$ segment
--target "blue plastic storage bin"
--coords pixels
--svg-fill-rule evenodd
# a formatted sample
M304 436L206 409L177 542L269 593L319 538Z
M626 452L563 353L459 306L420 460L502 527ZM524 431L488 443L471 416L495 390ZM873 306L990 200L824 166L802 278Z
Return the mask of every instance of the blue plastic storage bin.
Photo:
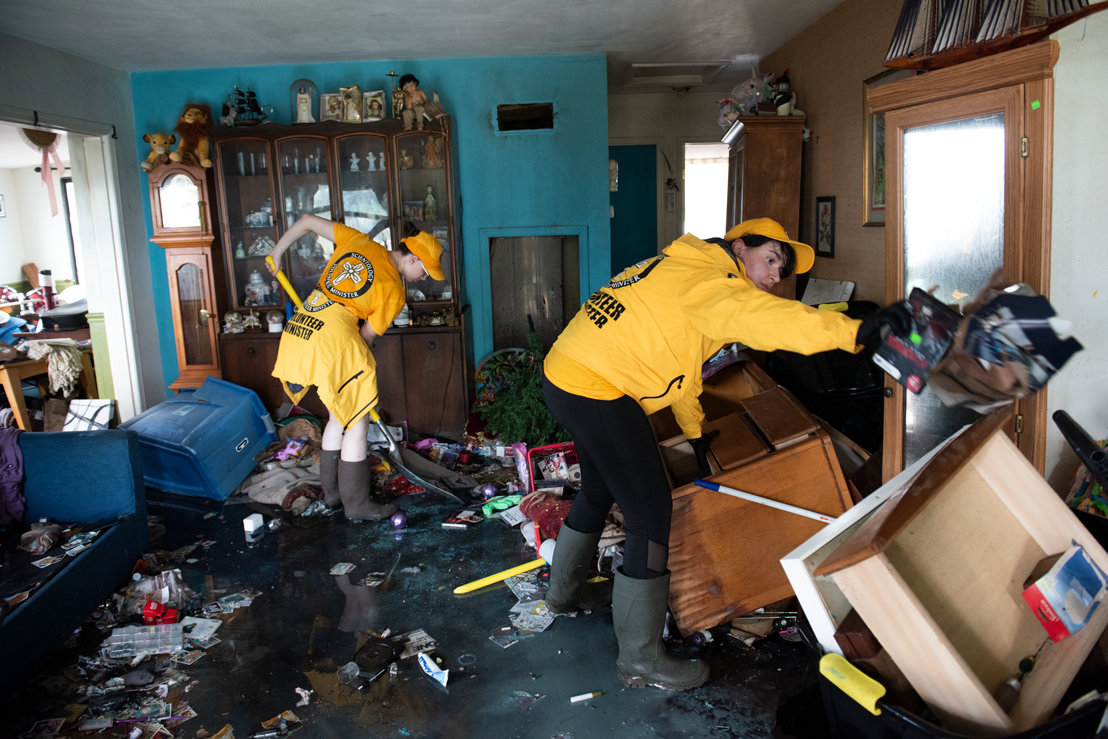
M120 425L137 432L143 462L144 480L149 487L171 493L225 500L254 469L256 455L277 439L272 420L257 395L252 390L209 376L197 390L160 403Z

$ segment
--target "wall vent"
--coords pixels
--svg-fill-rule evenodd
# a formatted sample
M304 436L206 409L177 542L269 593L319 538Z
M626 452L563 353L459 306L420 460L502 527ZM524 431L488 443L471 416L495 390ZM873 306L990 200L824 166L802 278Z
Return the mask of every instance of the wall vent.
M498 130L505 131L546 130L552 129L554 116L553 103L532 103L528 104L509 104L497 106L497 120Z

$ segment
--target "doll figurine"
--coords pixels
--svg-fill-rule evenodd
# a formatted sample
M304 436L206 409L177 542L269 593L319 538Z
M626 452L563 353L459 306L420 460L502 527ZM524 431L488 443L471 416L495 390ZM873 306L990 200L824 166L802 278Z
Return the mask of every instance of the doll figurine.
M419 87L419 81L413 74L404 74L399 81L399 85L402 91L403 100L402 117L404 124L404 130L411 130L414 126L419 130L423 130L424 126L425 108L428 102L427 96Z

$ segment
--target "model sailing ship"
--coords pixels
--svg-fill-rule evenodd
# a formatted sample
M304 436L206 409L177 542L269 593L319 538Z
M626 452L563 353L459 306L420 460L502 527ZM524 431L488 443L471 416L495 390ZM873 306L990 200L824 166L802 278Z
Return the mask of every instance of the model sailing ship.
M246 88L245 92L236 85L228 96L222 107L221 125L228 126L251 126L268 122L273 111L272 106L268 106L268 113L263 111L255 93L251 88Z

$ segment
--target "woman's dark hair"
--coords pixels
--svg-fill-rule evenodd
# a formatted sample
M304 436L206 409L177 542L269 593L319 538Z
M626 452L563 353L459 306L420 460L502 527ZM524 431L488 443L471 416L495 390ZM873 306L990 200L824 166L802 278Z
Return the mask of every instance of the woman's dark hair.
M412 253L403 242L404 239L414 237L420 233L420 230L412 221L408 220L402 223L401 230L401 238L398 247L402 254L406 255Z
M796 258L795 251L791 245L773 238L755 234L748 234L739 237L747 248L758 248L763 246L769 242L777 242L781 247L781 251L784 259L784 263L780 270L780 275L782 279L789 277L793 272L796 265Z

